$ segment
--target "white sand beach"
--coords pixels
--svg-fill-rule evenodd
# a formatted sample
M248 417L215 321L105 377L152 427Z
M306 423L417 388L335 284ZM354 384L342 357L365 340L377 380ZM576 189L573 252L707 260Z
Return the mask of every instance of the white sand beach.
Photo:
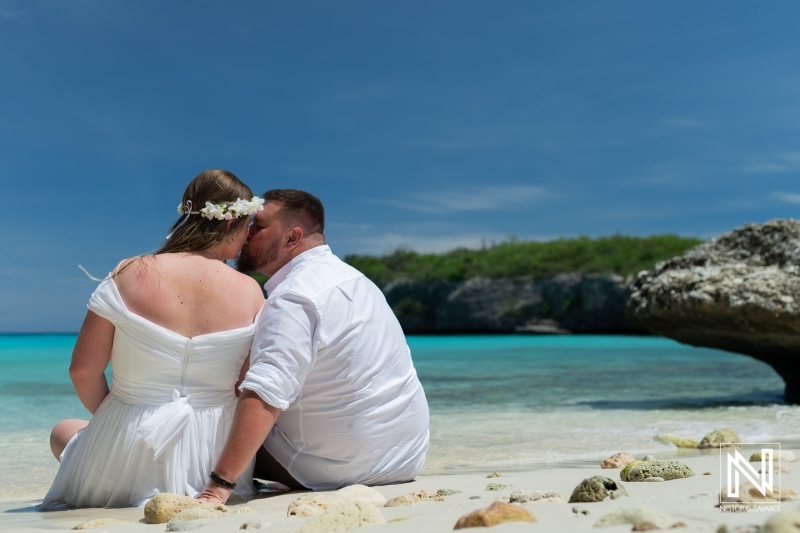
M604 476L620 483L629 495L592 503L529 502L518 504L536 516L536 523L523 522L496 526L507 530L553 532L593 530L603 517L623 510L643 507L662 512L660 527L664 529L677 524L681 531L717 532L724 525L731 533L747 526L761 526L780 512L800 512L800 501L784 501L769 504L769 510L752 506L750 512L725 512L719 508L720 489L727 476L718 451L678 450L673 457L658 458L681 461L692 468L695 476L661 482L620 482L620 469L603 469L599 466L559 466L500 473L500 477L489 477L493 472L421 475L412 483L375 487L378 492L388 499L424 490L430 495L444 489L461 491L444 497L442 502L428 501L407 506L378 508L386 524L365 526L374 531L413 533L451 531L461 516L489 506L496 500L507 502L514 491L554 491L567 501L581 480L594 476ZM10 532L62 531L92 519L111 518L129 520L135 524L109 524L90 530L126 533L166 530L165 524L155 525L144 522L143 508L70 510L44 513L33 511L30 506L36 502L5 501L1 503L0 530ZM240 530L242 524L260 522L262 528L277 533L293 533L314 518L287 517L287 509L294 500L313 494L301 491L263 495L230 508L249 512L190 522L192 530L214 533ZM800 494L800 462L784 463L788 473L775 474L774 485ZM611 526L607 531L632 531L632 524ZM501 484L500 490L487 490L488 484Z

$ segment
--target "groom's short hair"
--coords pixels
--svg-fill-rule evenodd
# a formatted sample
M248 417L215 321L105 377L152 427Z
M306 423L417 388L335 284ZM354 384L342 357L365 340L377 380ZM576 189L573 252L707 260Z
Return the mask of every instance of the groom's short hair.
M317 197L307 192L293 189L277 189L264 192L264 198L267 202L271 201L280 202L282 206L279 212L281 217L285 222L302 227L306 234L324 233L324 227L325 217L323 204Z

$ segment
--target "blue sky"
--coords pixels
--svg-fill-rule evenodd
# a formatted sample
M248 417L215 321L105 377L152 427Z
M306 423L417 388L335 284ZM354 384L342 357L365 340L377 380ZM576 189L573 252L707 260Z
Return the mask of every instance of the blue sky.
M98 276L110 271L120 259L157 248L176 216L175 208L188 181L207 167L230 169L257 192L287 186L317 193L327 207L327 239L336 254L382 254L402 245L421 251L441 251L509 238L548 239L562 236L671 233L709 238L746 223L796 215L800 209L800 3L787 1L436 1L124 1L0 0L0 156L6 230L1 233L0 332L77 331L94 285L76 266L81 263Z

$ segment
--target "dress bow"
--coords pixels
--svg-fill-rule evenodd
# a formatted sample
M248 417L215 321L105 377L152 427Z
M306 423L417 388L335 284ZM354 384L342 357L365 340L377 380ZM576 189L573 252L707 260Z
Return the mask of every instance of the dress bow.
M194 410L188 402L188 396L182 396L176 388L173 392L173 401L161 406L139 425L136 432L139 437L143 439L147 447L154 449L154 457L158 458L172 445L180 439L188 427L194 425Z

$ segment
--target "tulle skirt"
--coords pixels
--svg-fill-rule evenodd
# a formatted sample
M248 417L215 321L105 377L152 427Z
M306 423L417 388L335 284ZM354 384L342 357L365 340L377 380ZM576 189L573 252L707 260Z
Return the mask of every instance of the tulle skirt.
M88 425L71 439L61 457L61 466L51 487L40 506L40 510L53 510L68 507L123 507L143 505L156 494L164 492L197 496L205 485L223 448L232 424L236 398L225 405L207 408L193 408L185 398L165 406L137 405L124 402L111 393L106 397ZM237 481L236 494L242 496L253 493L252 474L253 460Z

